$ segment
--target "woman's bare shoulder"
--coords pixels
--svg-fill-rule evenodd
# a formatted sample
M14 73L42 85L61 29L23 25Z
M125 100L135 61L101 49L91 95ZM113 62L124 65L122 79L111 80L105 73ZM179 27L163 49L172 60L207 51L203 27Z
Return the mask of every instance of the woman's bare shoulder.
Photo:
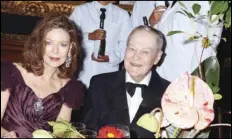
M22 75L28 72L25 70L27 69L23 68L22 63L18 63L14 62L13 65L19 70Z

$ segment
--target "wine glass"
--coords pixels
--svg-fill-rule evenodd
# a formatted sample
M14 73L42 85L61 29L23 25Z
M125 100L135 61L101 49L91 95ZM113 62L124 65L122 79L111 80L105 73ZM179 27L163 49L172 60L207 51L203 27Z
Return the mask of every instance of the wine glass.
M93 130L87 129L83 129L85 130L80 130L82 131L78 132L87 138L96 138L97 136L97 132Z
M130 138L130 130L128 126L117 124L111 124L108 126L112 126L115 127L123 133L124 138Z
M78 132L82 130L85 130L86 129L86 125L84 123L78 122L74 122L71 124L74 128L75 126L75 128Z

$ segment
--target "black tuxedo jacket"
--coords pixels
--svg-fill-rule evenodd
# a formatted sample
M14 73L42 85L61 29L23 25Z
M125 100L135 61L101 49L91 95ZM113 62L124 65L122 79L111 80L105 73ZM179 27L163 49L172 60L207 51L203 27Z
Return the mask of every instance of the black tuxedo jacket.
M103 126L111 124L121 124L130 127L131 137L141 138L148 137L154 138L154 133L152 133L147 130L136 125L136 123L141 116L146 113L150 113L154 108L161 107L161 99L163 94L165 90L169 84L169 82L163 79L159 76L155 70L152 71L152 76L147 89L146 93L132 122L130 124L126 93L125 82L125 70L97 75L92 78L90 82L90 86L88 92L88 96L84 106L84 112L83 121L87 126L87 128L93 129L97 131Z

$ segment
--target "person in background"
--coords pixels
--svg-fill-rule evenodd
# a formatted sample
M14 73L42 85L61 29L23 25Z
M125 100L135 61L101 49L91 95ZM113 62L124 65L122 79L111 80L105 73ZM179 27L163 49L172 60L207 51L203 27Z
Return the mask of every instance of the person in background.
M127 11L113 4L111 4L115 1L94 1L77 6L69 18L72 20L80 27L83 33L83 45L85 52L85 56L83 66L83 70L79 73L79 78L86 86L88 88L91 77L95 75L103 73L112 72L119 70L119 65L123 60L124 55L126 47L127 38L132 29L131 20L130 22L130 17ZM100 41L105 39L106 43L105 52L105 56L98 57L94 54L96 49L100 46ZM105 10L104 29L99 29L100 23L100 16L103 14L102 9Z
M140 25L145 25L144 21L144 17L146 17L147 21L148 21L153 11L156 7L161 6L165 7L165 1L137 1L134 3L133 10L131 17L133 28L135 28ZM150 25L149 21L148 24L149 25ZM163 12L162 10L161 12Z
M77 81L74 77L79 61L81 54L80 43L77 39L79 34L75 25L68 17L63 15L57 16L53 16L45 17L36 27L26 42L23 54L25 60L21 63L12 63L7 61L1 62L1 136L4 138L32 138L32 132L38 129L52 130L47 121L54 121L63 120L70 121L71 117L72 109L79 109L83 102L84 94L82 90L83 86L80 81Z
M166 55L164 60L162 64L157 67L157 71L160 75L162 77L170 81L174 81L175 79L179 77L183 74L187 72L190 74L199 66L200 58L201 53L203 48L201 40L196 40L189 42L185 41L191 36L188 34L193 34L197 32L205 37L207 32L209 33L209 39L211 43L211 47L204 49L203 56L201 60L203 61L209 57L216 56L216 50L219 43L220 39L222 33L223 25L217 26L218 20L207 28L207 24L209 23L207 18L204 19L192 20L182 14L181 14L176 11L181 11L183 8L179 2L173 1L169 1L169 7L163 12L158 11L165 7L158 7L153 11L149 20L150 24L154 27L162 32L166 37L167 42ZM192 12L192 7L194 3L200 4L201 8L198 15L207 15L210 9L210 5L208 1L181 1L185 6L187 11ZM181 33L170 36L166 36L171 31L183 31L188 33Z
M164 92L166 88L170 83L159 76L155 70L154 66L158 63L164 51L165 44L165 40L163 34L159 31L149 26L139 26L133 30L129 36L127 43L127 46L124 59L125 70L110 73L106 73L98 75L92 77L89 88L88 92L88 96L86 102L84 106L84 112L83 121L88 128L98 131L101 127L112 124L119 124L124 125L130 127L131 133L131 137L139 138L154 137L154 133L136 125L136 123L141 116L146 113L150 113L153 109L157 107L161 107L161 99Z

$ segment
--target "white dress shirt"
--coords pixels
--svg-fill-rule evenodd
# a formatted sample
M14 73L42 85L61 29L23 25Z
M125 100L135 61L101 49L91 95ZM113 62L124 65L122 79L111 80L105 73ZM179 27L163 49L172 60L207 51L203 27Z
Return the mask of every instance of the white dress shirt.
M111 3L105 6L101 5L98 1L94 1L77 6L69 18L72 20L81 28L83 35L83 45L85 52L85 57L83 65L83 70L79 73L79 78L88 88L91 77L98 74L117 71L119 69L119 65L123 60L125 52L127 39L130 32L131 32L132 28L131 20L127 11ZM95 50L97 46L98 48L101 40L94 41L88 39L88 34L91 33L97 29L99 29L100 21L100 15L101 13L100 8L106 8L106 17L104 21L104 30L106 30L106 45L105 54L109 56L109 62L97 62L92 60L91 57L92 54Z
M202 48L201 40L197 41L193 41L189 43L183 43L191 36L185 33L176 34L171 36L166 36L169 31L179 30L187 32L191 34L197 31L205 37L207 30L207 19L199 20L198 22L192 21L187 17L181 14L177 13L177 11L181 11L181 6L177 1L171 9L171 3L170 5L163 15L159 23L154 26L163 33L166 37L167 42L166 51L165 50L166 55L163 62L160 67L157 67L157 71L161 77L172 82L186 72L190 74L194 71L194 69L198 67ZM215 25L210 26L208 32L209 30L209 38L212 44L213 49L210 47L204 50L202 61L211 56L216 56L215 50L221 40L217 37L213 36L213 33L220 37L222 32L223 26L216 26ZM207 13L210 8L208 1L181 1L187 7L188 11L192 11L192 5L195 3L200 4L201 8L199 15L207 15Z
M142 91L140 87L136 87L136 89L134 95L131 97L128 93L127 91L127 99L128 107L129 111L130 123L132 122L135 116L142 101L143 100L142 95ZM138 83L134 81L131 77L127 71L126 74L126 82L129 82L139 84L143 84L148 86L151 78L152 73L150 71L148 74L142 81Z
M136 1L133 7L133 11L131 17L133 28L134 28L140 25L144 25L143 17L146 16L146 17L148 21L148 23L150 26L149 19L153 11L156 7L161 5L165 6L165 1ZM169 1L169 4L173 2L171 1Z
M131 17L133 28L134 28L140 25L144 25L143 18L145 15L148 21L148 25L149 24L149 20L150 16L155 8L155 3L157 2L153 1L137 1L134 3L133 10Z

